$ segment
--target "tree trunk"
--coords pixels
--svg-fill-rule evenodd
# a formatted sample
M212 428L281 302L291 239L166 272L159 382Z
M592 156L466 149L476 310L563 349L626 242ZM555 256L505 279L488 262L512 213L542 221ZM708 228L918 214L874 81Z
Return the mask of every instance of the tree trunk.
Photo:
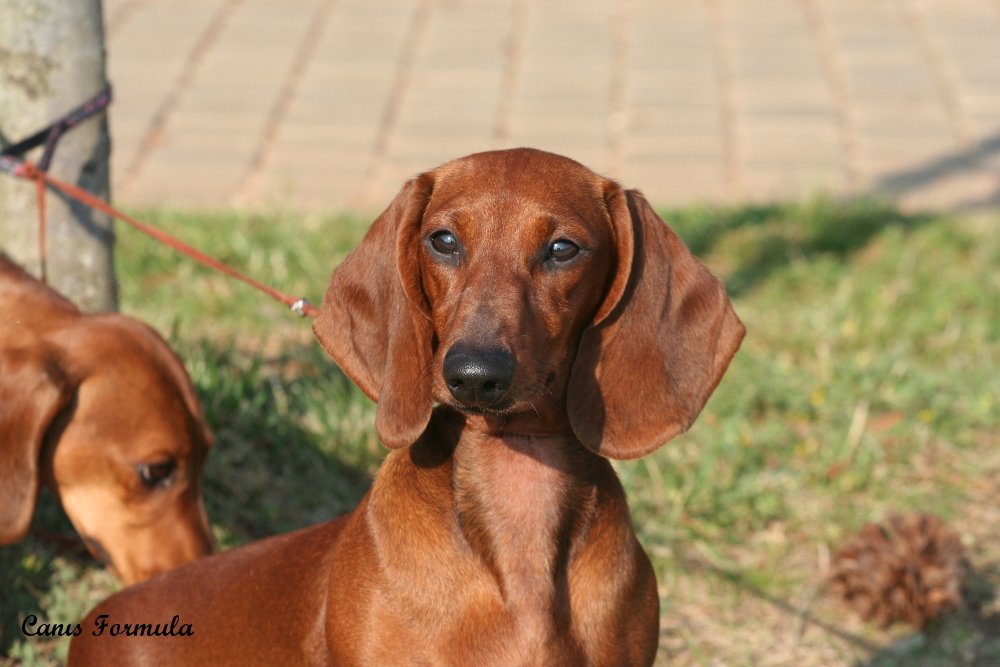
M96 94L105 85L105 54L101 0L0 0L0 142L6 146L49 124ZM47 276L50 285L89 312L116 310L117 294L112 252L114 239L111 219L49 190L47 197ZM65 133L59 141L49 170L54 176L73 183L107 200L109 196L109 162L110 144L105 113L100 113ZM35 184L0 174L0 249L37 276L40 270ZM27 157L37 160L41 149L37 149Z

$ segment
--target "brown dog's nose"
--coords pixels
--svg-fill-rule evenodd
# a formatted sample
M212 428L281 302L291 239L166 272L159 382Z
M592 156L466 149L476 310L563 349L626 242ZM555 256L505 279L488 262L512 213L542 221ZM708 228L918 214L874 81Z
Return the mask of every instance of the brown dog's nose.
M458 345L451 348L445 357L443 364L443 376L450 392L454 398L469 407L484 408L494 407L500 402L510 387L514 371L514 361L510 353L503 349L497 348L475 350Z

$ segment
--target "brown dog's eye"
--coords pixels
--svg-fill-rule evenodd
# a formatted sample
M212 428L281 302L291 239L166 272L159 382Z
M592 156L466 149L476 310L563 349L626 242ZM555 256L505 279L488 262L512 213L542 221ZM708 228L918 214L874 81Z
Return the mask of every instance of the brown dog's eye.
M445 230L441 230L431 235L430 240L432 247L438 252L445 254L454 254L458 252L459 245L456 236L452 233Z
M173 460L166 460L161 462L136 464L136 469L144 485L151 488L159 487L168 485L177 466L177 462Z
M547 253L547 259L558 261L566 261L576 256L581 248L572 242L565 239L558 239L549 246Z

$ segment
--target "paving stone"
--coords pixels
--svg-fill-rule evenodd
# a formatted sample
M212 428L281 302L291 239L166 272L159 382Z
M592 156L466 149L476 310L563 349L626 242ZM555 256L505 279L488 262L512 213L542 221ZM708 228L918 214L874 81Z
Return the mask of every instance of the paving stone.
M673 204L802 197L816 191L851 192L888 188L905 202L948 207L994 202L1000 195L1000 151L982 154L970 169L956 167L954 157L1000 137L1000 4L995 0L711 0L601 0L585 3L572 0L105 0L110 76L117 89L112 113L114 190L124 202L212 206L270 204L300 208L382 208L404 179L445 159L491 147L530 145L556 150L644 189L654 201ZM849 171L862 179L847 183Z

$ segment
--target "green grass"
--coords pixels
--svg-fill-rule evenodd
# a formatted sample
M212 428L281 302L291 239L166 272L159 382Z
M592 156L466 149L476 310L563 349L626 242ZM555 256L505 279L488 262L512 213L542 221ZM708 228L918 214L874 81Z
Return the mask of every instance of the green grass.
M919 665L1000 663L1000 611L994 597L1000 574L996 503L1000 495L1000 217L909 216L877 204L818 200L799 205L672 211L666 217L729 288L749 334L721 385L691 432L642 460L616 465L628 491L636 528L659 573L663 611L663 662L673 664ZM141 317L169 335L195 380L217 439L206 468L206 500L218 540L226 547L324 520L349 509L360 497L384 452L373 434L374 408L313 343L307 323L255 292L188 261L125 228L119 228L118 262L124 312ZM832 548L862 523L910 508L936 512L955 524L968 544L981 604L918 634L904 628L882 631L866 627L823 596L821 572ZM144 211L140 216L288 292L320 301L331 269L362 235L367 222L344 218L230 214L199 215ZM55 622L74 620L116 585L78 549L63 550L35 536L0 551L0 583L0 648L14 664L57 664L66 644L28 642L19 633L20 618L31 612ZM73 530L49 497L35 524L67 536Z

